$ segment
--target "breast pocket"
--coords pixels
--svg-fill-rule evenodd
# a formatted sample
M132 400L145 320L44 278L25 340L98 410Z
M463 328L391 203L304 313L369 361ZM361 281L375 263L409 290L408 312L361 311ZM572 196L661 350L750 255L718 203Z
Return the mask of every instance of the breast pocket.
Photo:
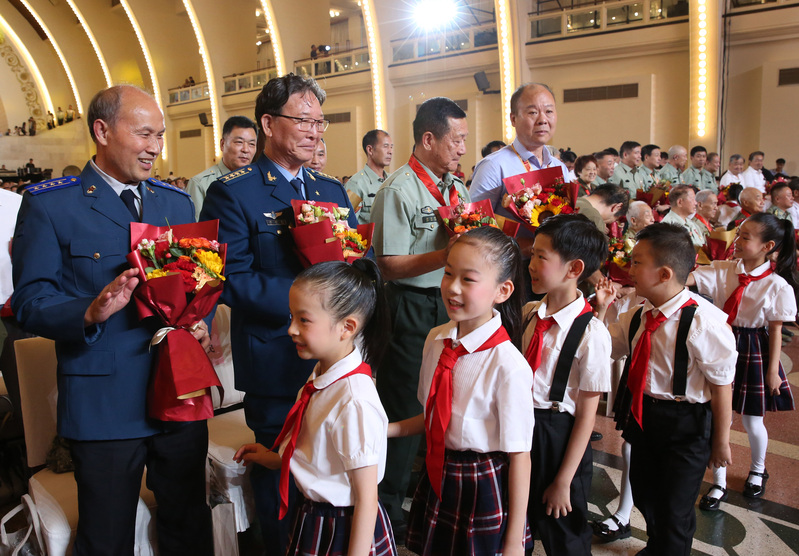
M255 250L255 254L257 258L256 263L259 268L266 269L273 268L280 265L284 258L284 253L290 246L290 242L288 237L290 234L286 220L278 219L279 220L263 221L258 222L257 229Z
M73 240L70 244L70 254L72 258L72 267L75 286L79 291L96 295L122 271L127 268L126 257L128 251L122 241L103 239L97 239L87 240Z
M439 226L435 216L431 215L417 215L413 221L413 231L415 238L414 244L411 249L411 254L423 254L436 250L436 239L438 235L437 231Z

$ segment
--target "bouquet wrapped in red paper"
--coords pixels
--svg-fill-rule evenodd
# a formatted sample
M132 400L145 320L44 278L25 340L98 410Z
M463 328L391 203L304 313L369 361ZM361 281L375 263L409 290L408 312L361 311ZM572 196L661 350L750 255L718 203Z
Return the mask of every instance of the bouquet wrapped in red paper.
M728 260L732 259L734 246L733 244L736 236L737 230L722 230L715 230L708 235L706 239L706 243L698 250L696 263L702 265L707 265L716 260Z
M647 189L638 189L636 192L636 200L646 202L650 207L654 207L660 204L663 205L668 205L669 203L668 195L671 189L671 182L668 180L659 180Z
M295 225L291 230L300 260L307 266L326 261L344 261L350 263L357 258L363 257L371 247L374 223L358 225L356 229L351 228L347 221L350 209L339 207L334 203L299 200L291 200L295 216Z
M507 193L503 198L503 207L511 211L520 221L523 226L533 232L546 218L561 213L568 214L574 212L573 205L576 198L576 184L564 184L562 171L560 167L553 167L508 177L503 180Z
M217 242L218 220L197 223L161 227L140 223L131 223L131 252L127 258L132 266L139 269L140 284L133 293L140 318L155 316L165 325L154 336L150 346L157 345L157 363L148 388L148 416L163 421L189 421L207 419L214 416L210 388L216 385L222 394L221 384L207 355L189 330L193 324L209 315L222 292L223 273L226 247Z
M623 238L611 237L609 240L609 253L606 263L607 275L611 280L624 286L633 286L634 284L629 276L631 253L635 243L634 237Z
M515 237L520 224L511 220L495 217L490 200L486 199L477 202L465 203L460 199L458 205L439 207L437 213L439 221L445 228L450 237L467 231L471 229L488 226L498 228L511 237Z

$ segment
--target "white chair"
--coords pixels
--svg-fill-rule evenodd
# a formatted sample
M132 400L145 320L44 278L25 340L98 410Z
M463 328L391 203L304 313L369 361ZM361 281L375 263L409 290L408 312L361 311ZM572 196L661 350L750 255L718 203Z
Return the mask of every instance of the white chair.
M233 455L242 444L255 442L254 434L246 424L243 408L239 408L216 416L208 421L209 437L208 460L209 494L211 500L230 502L234 507L237 533L247 530L255 517L254 499L249 479L249 469L233 461ZM212 338L214 350L211 358L224 389L224 400L220 400L214 388L214 409L223 409L242 402L245 393L234 389L234 376L232 354L230 344L230 307L223 305L218 305L212 328Z
M18 340L14 344L18 368L21 403L27 452L28 466L33 469L44 465L49 447L56 434L57 364L54 341L38 337ZM77 484L72 473L57 474L44 467L29 479L29 493L35 504L48 556L63 556L71 554L78 520ZM146 488L143 476L136 521L136 544L135 555L140 556L151 556L156 553L155 526L150 512L156 507L154 494Z

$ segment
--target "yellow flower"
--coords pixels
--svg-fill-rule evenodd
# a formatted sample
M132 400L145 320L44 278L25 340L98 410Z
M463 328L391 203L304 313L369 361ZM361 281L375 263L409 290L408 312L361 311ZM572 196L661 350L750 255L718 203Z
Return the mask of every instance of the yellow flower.
M194 255L200 264L213 275L223 280L226 279L221 275L224 266L220 256L216 253L212 251L202 250L196 250Z
M167 276L170 273L162 269L156 269L151 272L147 273L146 278L146 280L149 280L155 278Z

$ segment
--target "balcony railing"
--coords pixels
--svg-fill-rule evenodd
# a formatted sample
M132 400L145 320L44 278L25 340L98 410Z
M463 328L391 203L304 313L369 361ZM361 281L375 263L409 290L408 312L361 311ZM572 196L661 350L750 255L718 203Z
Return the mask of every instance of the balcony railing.
M209 98L209 88L207 82L201 82L192 86L175 88L169 89L168 105L173 105L191 102Z
M529 14L530 30L529 40L533 41L574 35L627 27L643 26L684 19L687 20L689 7L687 0L623 0L612 2L606 2L599 5L583 5L558 12L552 12L541 14Z
M327 55L316 59L304 59L295 61L294 66L295 73L302 76L319 77L326 76L333 76L371 69L369 55L367 46L358 48Z
M495 22L436 34L431 34L405 39L398 39L391 42L393 63L404 62L431 57L446 56L458 54L497 45L497 32Z
M277 77L277 72L275 67L269 67L223 77L223 89L222 96L248 91L259 90L271 79Z

